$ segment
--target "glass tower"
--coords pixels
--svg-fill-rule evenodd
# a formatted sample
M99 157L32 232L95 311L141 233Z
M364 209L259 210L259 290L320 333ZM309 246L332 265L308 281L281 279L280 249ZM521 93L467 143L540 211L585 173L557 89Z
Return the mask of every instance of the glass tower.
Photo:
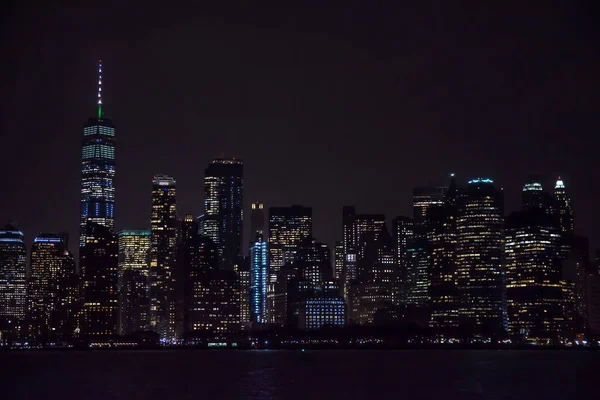
M148 282L149 272L148 259L150 244L150 230L123 230L118 232L118 266L119 274L118 278L119 296L120 334L130 334L136 331L146 329L148 321Z
M82 166L81 185L80 247L85 246L85 233L87 221L107 227L110 231L114 231L115 176L115 129L111 120L105 117L102 108L102 60L98 64L98 79L97 116L91 117L84 127L84 136L81 157Z
M240 254L243 216L243 167L242 160L232 159L214 159L205 170L204 205L204 215L202 229L204 235L210 237L218 247L222 262L223 269L232 271L238 255Z
M478 178L469 181L467 187L460 194L457 200L456 239L456 256L457 280L460 298L459 318L464 327L477 333L492 335L504 333L506 325L506 310L503 261L503 192L495 188L491 179Z
M168 176L160 175L153 178L152 195L150 265L150 328L161 335L161 339L173 339L175 332L175 292L174 277L177 231L176 188L176 182L174 178Z
M572 206L570 197L567 192L564 182L559 175L556 182L554 194L559 214L561 231L564 234L570 234L574 233L574 219Z
M26 297L26 251L23 233L13 226L9 225L0 230L0 318L4 317L8 318L23 319L27 308Z
M266 306L267 290L269 279L269 265L268 248L267 243L259 236L256 242L252 243L250 250L250 260L251 264L250 275L250 296L251 302L250 306L251 322L267 323L267 310Z

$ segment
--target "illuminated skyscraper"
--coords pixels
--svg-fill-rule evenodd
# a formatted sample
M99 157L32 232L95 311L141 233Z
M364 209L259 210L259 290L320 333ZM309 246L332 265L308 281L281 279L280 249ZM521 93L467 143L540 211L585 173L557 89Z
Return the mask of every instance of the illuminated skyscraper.
M423 225L426 220L427 214L427 210L431 207L443 205L443 200L447 190L447 187L437 187L430 186L426 187L413 188L413 218L416 225Z
M267 309L266 305L267 297L267 291L269 280L269 259L267 242L263 241L261 236L257 234L257 240L251 245L250 252L250 316L251 322L267 323Z
M80 318L80 324L81 334L85 336L99 336L114 335L118 333L118 244L117 237L106 227L89 221L86 226L84 247L80 249L81 270L83 282L83 303Z
M404 216L397 216L392 223L392 234L396 249L399 275L399 279L401 283L400 290L400 297L402 302L406 302L406 283L411 260L409 257L408 246L414 234L414 225L412 219Z
M120 334L124 335L147 329L149 308L148 290L149 276L150 230L123 230L118 233L118 258L119 280L118 284L119 292Z
M251 243L255 242L257 237L260 237L264 241L266 232L265 227L265 217L264 204L260 202L256 202L251 205L250 226L250 236L249 236Z
M457 280L461 302L460 313L461 323L468 329L485 334L500 334L505 331L506 321L505 285L503 263L503 192L495 188L491 179L478 178L470 181L457 200L457 216L456 225L457 233L456 258L458 279Z
M204 216L202 229L205 236L210 237L218 247L222 261L222 265L225 270L233 271L233 266L240 252L243 215L243 161L234 159L214 159L205 170L204 205Z
M234 271L218 270L213 272L207 272L194 282L192 307L190 319L192 330L214 338L220 338L226 335L239 331L241 327L240 318L240 306L239 302L240 298L238 282Z
M0 229L0 318L13 319L24 319L27 307L26 288L26 250L23 233L13 226L7 225L2 229Z
M560 224L562 234L570 234L574 233L574 218L570 195L569 197L564 183L560 176L559 176L555 186L554 196L556 201L559 215L560 219Z
M30 277L28 283L28 297L30 328L31 335L36 338L55 338L72 334L77 325L76 314L79 301L78 290L78 280L76 275L75 262L72 255L68 250L66 236L46 233L35 238L32 246L30 260Z
M318 242L314 239L307 239L300 244L295 262L298 266L299 272L304 280L308 281L314 286L320 285L327 281L332 281L331 257L330 250L326 244Z
M236 275L239 297L238 303L239 305L239 319L242 329L247 329L251 327L251 274L250 261L249 257L239 256L234 265L234 271Z
M563 328L564 315L563 308L563 298L561 281L562 275L560 255L560 235L557 221L540 209L531 210L513 213L506 218L506 235L505 252L508 331L510 335L523 338L529 341L545 341L557 338Z
M456 251L456 202L458 194L453 174L443 205L430 208L427 212L428 226L428 241L430 261L429 270L429 326L439 332L444 331L456 331L459 326L459 315L460 299L457 286Z
M175 334L175 281L174 277L177 229L176 182L174 178L167 176L160 175L153 178L152 197L151 230L150 263L150 328L161 335L161 338L172 339Z
M334 249L334 279L337 283L341 285L341 280L343 276L344 262L344 246L343 241L336 241Z
M294 205L290 207L271 207L269 214L269 263L271 280L274 280L277 273L283 265L288 262L294 262L300 245L307 239L312 237L312 208L298 205Z
M91 117L84 127L84 137L82 145L81 206L80 231L80 247L85 246L85 237L84 237L87 221L107 227L112 233L114 226L115 182L115 129L111 120L105 117L102 108L102 62L98 62L98 70L97 116Z

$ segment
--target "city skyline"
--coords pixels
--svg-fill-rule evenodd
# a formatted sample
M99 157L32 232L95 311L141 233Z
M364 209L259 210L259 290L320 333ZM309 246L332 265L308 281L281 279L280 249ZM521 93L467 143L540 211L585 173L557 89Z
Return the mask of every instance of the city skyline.
M490 11L485 5L464 15L445 5L438 12L457 22L458 29L431 15L426 32L414 25L430 14L426 7L405 10L396 6L375 6L361 16L353 12L358 24L329 8L314 14L310 8L298 8L289 14L277 9L228 11L208 8L203 14L186 17L176 11L166 11L176 27L157 23L155 32L129 22L139 10L127 6L114 13L60 12L51 16L27 10L13 10L25 24L7 24L7 39L20 37L25 44L41 43L39 54L26 46L5 48L9 62L1 67L7 82L2 86L2 126L10 152L0 161L2 169L14 171L5 178L13 193L0 201L0 221L11 221L25 233L27 244L40 232L68 231L75 239L79 222L76 216L79 175L78 168L81 125L87 115L93 117L97 83L90 75L100 57L105 63L105 113L118 127L118 160L116 228L148 228L149 207L136 206L147 203L151 177L162 172L178 178L178 207L182 213L201 214L203 202L202 172L209 161L220 156L241 158L245 164L245 215L252 201L261 200L266 207L299 204L313 207L315 237L331 246L341 238L339 204L353 204L364 213L384 213L388 219L411 214L411 189L431 182L442 185L452 171L460 184L475 176L491 176L506 192L506 214L519 208L521 187L530 172L544 175L544 186L550 189L558 175L563 176L577 212L577 233L590 237L592 248L600 247L599 218L594 211L598 192L589 185L599 179L592 149L597 148L597 136L588 134L593 126L592 94L599 92L590 61L598 59L584 45L594 38L584 11L569 6L550 8L551 19L536 18L536 10L525 6L515 10L505 4L494 11L511 26L516 36L503 36L504 24L499 22L484 29L479 23ZM26 22L42 18L49 24L69 26L69 31L50 31L45 41L37 28L21 36ZM117 39L134 39L137 33L146 40L134 51ZM195 38L202 38L203 58L188 54ZM49 165L57 179L40 180L37 171ZM406 44L404 28L421 31ZM38 189L47 199L41 205L32 194ZM560 32L570 32L558 42L552 39ZM43 76L28 65L43 65ZM102 21L111 15L111 31ZM57 58L55 43L63 43ZM455 41L464 46L448 46Z

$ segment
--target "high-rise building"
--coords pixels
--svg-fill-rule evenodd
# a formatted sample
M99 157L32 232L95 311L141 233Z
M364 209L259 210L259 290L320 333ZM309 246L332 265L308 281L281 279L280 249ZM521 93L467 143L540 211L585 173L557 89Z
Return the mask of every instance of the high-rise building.
M112 232L114 228L115 178L115 128L111 120L104 116L102 100L102 63L100 59L98 68L97 116L89 118L87 123L84 127L84 137L82 145L81 205L80 226L80 247L85 246L85 239L86 223L89 221L106 227Z
M232 159L214 159L205 170L204 203L204 216L202 229L205 235L211 238L217 246L222 260L222 265L225 270L233 271L233 266L240 252L241 245L243 213L243 167L242 160Z
M301 244L307 239L312 237L312 208L298 205L293 205L290 207L271 207L269 211L269 263L271 280L274 280L277 273L286 263L295 261L297 253Z
M340 284L341 284L341 280L343 276L344 264L344 246L343 241L336 241L334 248L334 280Z
M99 336L114 335L118 333L118 244L117 237L106 227L89 221L86 226L85 236L85 244L80 251L81 269L83 284L83 301L80 319L80 326L81 334L85 336Z
M456 251L456 211L457 190L453 174L451 180L443 205L429 208L427 212L428 226L428 241L430 261L428 274L429 278L428 294L429 300L429 327L439 332L455 332L459 325L459 315L460 299L457 286Z
M522 209L526 211L533 210L540 210L549 215L555 215L555 201L549 193L543 190L543 187L540 179L535 178L531 178L525 184L522 191Z
M26 286L27 286L26 279L26 250L23 233L11 225L7 225L2 229L0 229L0 319L24 319L27 307Z
M219 257L217 247L210 238L202 236L198 236L189 245L189 267L188 280L186 281L185 306L185 332L190 332L202 330L205 323L206 315L206 299L204 296L209 294L207 287L212 275L219 269Z
M149 270L150 230L120 230L118 234L118 259L119 317L120 325L119 330L121 335L130 334L147 329L149 309L148 287L149 281Z
M408 267L408 255L407 250L409 241L413 235L413 223L412 219L404 216L399 216L394 218L393 223L392 236L396 245L398 264L401 271L405 271Z
M459 311L462 325L476 333L492 335L504 333L506 325L505 280L503 265L503 191L495 188L491 179L479 178L470 181L457 200L457 213L456 228L457 232L456 259L458 279L457 280L461 303Z
M259 236L263 241L265 238L265 217L264 204L260 202L256 202L251 205L250 226L250 242L253 243Z
M299 247L295 262L303 279L309 282L313 285L321 285L323 282L332 280L331 260L331 256L329 248L326 244L318 242L314 239L306 239Z
M185 214L180 223L180 231L178 236L177 251L177 267L175 272L176 284L176 313L177 327L182 332L177 332L178 336L183 335L190 331L189 314L192 299L193 277L200 272L200 252L201 238L199 235L199 225L197 220L190 214Z
M28 282L28 300L30 328L30 333L33 338L43 339L56 338L64 338L73 334L77 324L77 308L79 302L78 289L78 281L76 273L76 265L72 254L68 251L66 235L59 235L48 233L43 233L34 239L30 257L30 276Z
M174 178L168 176L160 175L153 178L152 197L150 263L150 282L149 297L150 303L149 324L151 329L160 334L162 339L172 339L175 335L175 264L177 229L176 182Z
M239 307L239 319L242 329L247 329L251 327L251 274L250 261L249 257L239 256L234 266L234 273L235 271L238 286L239 300L238 299Z
M562 275L560 260L560 235L557 221L542 209L533 208L527 211L513 213L506 218L505 256L508 332L511 336L538 342L547 342L558 338L563 328L564 315L562 302L563 298L561 281Z
M419 235L420 236L414 236L408 241L407 248L407 267L404 276L404 281L405 303L425 310L429 302L429 272L431 257L429 250L427 237Z
M269 267L268 244L262 239L260 235L257 235L257 240L251 245L250 252L250 318L251 322L267 323L267 309L266 305L267 297L267 291L269 280Z
M561 232L564 234L570 234L574 233L574 219L573 210L571 202L571 198L567 192L564 182L559 176L556 182L555 187L554 195L559 215L560 221Z
M444 199L447 189L446 187L440 187L429 186L425 187L413 188L413 218L416 225L421 226L425 223L427 215L427 210L431 207L439 206L443 204Z

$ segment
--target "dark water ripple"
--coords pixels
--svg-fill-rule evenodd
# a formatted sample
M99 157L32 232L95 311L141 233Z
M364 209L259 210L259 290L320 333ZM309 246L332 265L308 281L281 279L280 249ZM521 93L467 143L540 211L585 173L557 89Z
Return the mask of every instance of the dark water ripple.
M7 399L177 399L245 399L249 400L288 399L315 400L402 399L594 399L600 392L600 353L573 351L355 351L224 351L117 351L0 353L0 382Z

